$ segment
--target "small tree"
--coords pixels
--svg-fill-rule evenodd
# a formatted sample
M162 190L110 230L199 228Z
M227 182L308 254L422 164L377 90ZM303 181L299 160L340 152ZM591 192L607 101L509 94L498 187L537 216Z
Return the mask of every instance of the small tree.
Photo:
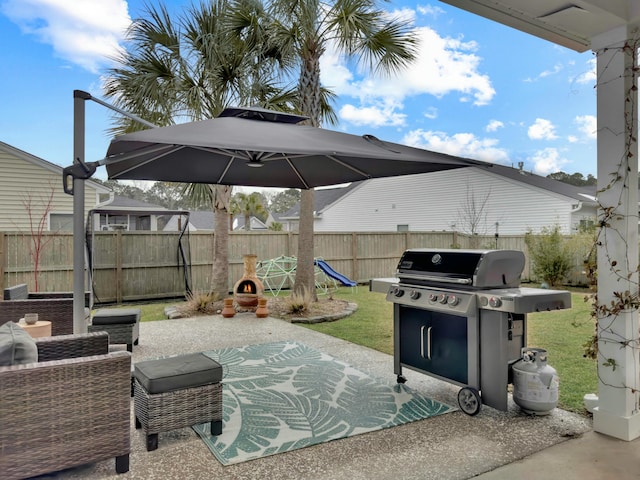
M48 195L40 195L36 199L31 192L27 192L22 199L22 203L27 213L29 224L29 232L30 236L29 245L29 253L33 263L34 287L34 291L39 292L39 282L40 266L42 253L48 243L52 241L53 237L45 235L48 225L48 217L52 209L55 190L54 186L50 184L50 189Z
M472 248L479 248L479 236L487 234L487 223L488 209L487 205L489 201L491 194L490 190L483 195L477 194L468 184L465 199L461 204L458 210L458 224L461 232L471 236L470 242Z
M530 258L533 262L533 273L540 278L550 286L556 286L565 278L572 268L572 253L568 243L561 234L560 227L557 225L552 228L544 227L539 235L534 235L530 230L525 236L525 241L529 251Z

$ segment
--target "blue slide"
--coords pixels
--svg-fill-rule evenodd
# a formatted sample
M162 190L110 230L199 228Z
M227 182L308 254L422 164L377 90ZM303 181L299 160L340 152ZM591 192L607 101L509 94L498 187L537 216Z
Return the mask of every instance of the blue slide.
M314 260L314 264L318 266L326 275L338 281L345 286L354 287L357 285L356 282L349 279L348 278L332 269L325 261L321 260Z

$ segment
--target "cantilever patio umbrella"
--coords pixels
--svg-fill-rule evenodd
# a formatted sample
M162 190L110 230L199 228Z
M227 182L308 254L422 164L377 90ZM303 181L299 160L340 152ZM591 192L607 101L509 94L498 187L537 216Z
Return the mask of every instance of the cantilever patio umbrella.
M226 109L221 116L213 119L141 131L116 137L109 146L106 158L102 161L110 179L147 180L305 189L382 177L423 173L470 166L489 165L485 163L383 141L369 135L360 136L296 124L306 118L260 109L234 109Z
M74 194L68 186L70 178L85 179L90 177L98 166L105 165L110 179L145 180L306 189L376 178L424 173L473 166L491 166L486 163L383 141L369 135L360 136L296 124L307 118L256 108L230 108L214 119L156 128L118 136L111 141L105 159L91 163L78 162L64 169L64 182L66 192ZM84 299L82 250L74 244L74 297ZM83 326L83 306L78 299L74 305L74 325ZM82 215L83 207L77 208L74 200L74 216ZM90 98L89 94L81 92L80 99ZM74 226L83 221L74 219Z

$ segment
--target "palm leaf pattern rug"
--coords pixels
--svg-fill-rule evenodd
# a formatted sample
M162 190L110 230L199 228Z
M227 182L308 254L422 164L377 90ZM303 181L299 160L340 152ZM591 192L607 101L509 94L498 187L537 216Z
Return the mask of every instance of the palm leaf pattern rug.
M192 427L224 466L297 449L341 438L391 427L449 412L456 409L425 397L402 384L389 385L326 354L295 341L286 341L204 352L223 366L223 433L218 436L210 436L210 423Z

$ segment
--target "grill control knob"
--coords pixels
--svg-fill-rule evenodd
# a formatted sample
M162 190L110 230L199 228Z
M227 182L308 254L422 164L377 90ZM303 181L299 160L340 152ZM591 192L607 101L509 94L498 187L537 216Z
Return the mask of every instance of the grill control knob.
M438 295L434 293L430 293L428 299L429 297L429 302L434 303L438 300Z
M448 300L448 295L443 293L438 296L438 302L442 304L446 304Z
M502 304L502 302L500 298L498 297L493 297L493 296L489 298L489 305L494 308L497 308L501 306Z
M416 300L420 298L421 297L421 293L419 291L413 290L411 290L409 295L412 300Z
M448 298L447 303L451 306L455 306L460 302L460 298L454 295L450 295Z
M396 297L401 297L403 296L405 292L401 288L397 287L396 286L393 290L393 295Z

